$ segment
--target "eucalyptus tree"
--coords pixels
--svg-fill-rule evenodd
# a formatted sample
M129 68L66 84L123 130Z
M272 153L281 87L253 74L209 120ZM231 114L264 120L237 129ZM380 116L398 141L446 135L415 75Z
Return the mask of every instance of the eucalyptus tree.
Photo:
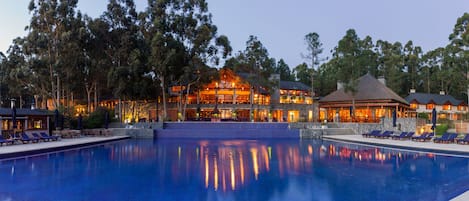
M143 38L138 25L139 23L138 14L133 0L109 0L107 7L107 9L101 17L101 20L107 24L102 26L108 28L108 31L104 37L106 45L104 52L110 61L110 66L104 66L108 72L108 86L113 86L113 93L114 97L123 98L140 98L143 87L133 87L142 79L140 79L143 75L146 62L145 54L142 51ZM97 104L96 99L97 87L96 85L100 83L95 83L95 104Z
M450 34L449 38L452 46L455 53L456 60L455 61L460 73L464 75L466 79L464 83L466 87L465 91L466 91L467 100L469 103L469 13L465 13L460 17L458 18L456 23L453 29L453 33Z
M145 19L143 26L145 31L144 35L149 46L149 65L151 70L150 75L158 80L163 90L164 118L166 115L166 100L165 89L167 84L176 82L181 85L185 85L186 92L189 93L191 86L195 85L197 88L208 74L202 72L210 71L208 67L208 63L218 64L221 58L226 58L232 51L228 37L217 34L217 28L212 22L207 3L203 0L190 1L188 0L170 0L164 1L148 0L148 9L140 16ZM182 103L182 91L179 106L179 110L184 116L188 95L186 94L186 99Z
M305 55L303 55L303 57L310 60L311 61L310 65L311 69L310 71L311 89L312 96L314 96L315 95L314 84L315 66L319 65L319 56L322 52L323 50L322 45L323 45L320 41L319 36L320 35L315 32L311 33L308 33L304 38L305 42L307 46L308 53Z
M388 41L378 40L376 46L377 51L378 55L378 64L379 76L383 76L387 80L386 85L395 92L400 95L405 95L409 92L402 87L405 83L403 77L403 65L404 67L403 60L403 49L402 44L398 42L392 43L386 42Z
M362 74L366 72L372 74L370 75L377 76L378 74L378 55L376 51L373 49L376 47L373 43L373 41L371 37L370 36L366 36L362 41L361 39L359 43L360 45L360 53L358 56L358 60L361 71Z
M317 89L318 96L325 96L331 93L337 89L337 81L338 81L336 76L338 68L334 68L333 62L326 62L319 66L318 71L318 77L316 86L320 86Z
M298 81L302 83L307 85L311 85L311 81L310 77L311 73L311 69L309 69L307 63L302 63L293 68L293 73L295 76L296 81Z
M5 99L19 98L19 102L21 103L24 96L30 92L34 91L34 85L32 81L36 81L31 71L28 67L25 55L22 48L25 39L19 38L14 39L12 44L7 51L8 57L4 57L4 60L1 71L2 76L0 82L1 83L0 88L5 86L7 90L2 90L2 96L7 98ZM3 100L1 97L0 99L2 102Z
M5 88L3 83L6 76L6 64L7 58L4 53L0 51L0 108L2 105L2 103L4 95L4 88Z
M199 72L207 67L207 63L211 62L218 65L220 58L225 58L231 53L232 49L229 41L227 37L222 35L218 37L217 28L213 23L211 18L212 16L208 9L208 3L204 0L172 0L170 5L171 11L169 12L171 32L172 37L179 43L183 45L185 54L185 60L183 74L179 78L180 81L186 85L186 99L183 104L182 117L183 121L185 118L185 110L187 103L188 94L192 85L200 85L200 76L205 76Z
M366 73L366 69L363 68L359 59L361 55L361 42L354 29L349 29L344 37L338 42L338 46L334 47L333 56L331 61L337 70L337 79L344 84L343 86L346 93L350 93L352 97L352 102L353 112L355 109L355 96L357 92L358 78L365 73Z
M456 45L450 43L445 47L443 52L442 65L440 66L440 70L437 74L437 79L440 85L440 90L453 95L459 98L466 89L466 85L460 83L465 83L467 80L465 73L461 70L467 67L463 66L460 66L460 59L458 55L460 51L459 47L455 46Z
M40 83L35 83L37 87L42 87L41 92L46 90L43 88L48 88L48 93L42 93L43 98L47 99L49 97L53 98L53 103L56 108L60 105L61 88L60 87L61 79L69 64L68 59L73 56L73 50L69 50L69 44L73 42L74 29L73 25L77 18L76 9L78 0L31 0L28 9L32 15L29 26L27 27L28 33L25 39L24 47L24 51L27 56L28 61L31 65L31 69L35 71L35 76L46 78L40 81L48 80L47 85ZM48 70L43 70L44 66Z
M295 78L294 77L291 72L290 67L285 62L283 59L280 59L277 63L277 64L274 68L274 72L280 75L280 80L290 81L294 81Z
M422 82L421 87L422 90L426 93L434 93L436 89L439 89L439 85L436 80L437 80L437 74L441 65L443 58L443 56L444 48L438 48L427 52L422 56L421 69L419 73Z
M419 74L421 66L422 49L418 46L414 46L412 41L408 41L405 45L403 50L404 56L403 54L404 60L403 62L406 74L407 75L405 80L408 84L404 85L407 86L411 85L410 86L411 89L416 89L418 84L421 79L420 80Z

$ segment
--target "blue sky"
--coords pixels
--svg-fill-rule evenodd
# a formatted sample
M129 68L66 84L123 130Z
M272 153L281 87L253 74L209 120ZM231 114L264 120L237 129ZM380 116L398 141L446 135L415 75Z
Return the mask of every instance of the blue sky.
M360 38L370 35L375 41L380 39L392 42L398 41L404 43L411 40L426 51L445 46L448 42L448 38L458 17L462 16L464 12L469 12L467 0L453 0L449 1L433 0L394 0L390 1L360 0L349 1L343 0L330 0L326 1L312 0L293 0L289 1L271 0L208 0L209 10L213 15L213 21L218 27L220 33L228 36L235 51L244 50L249 35L256 35L268 50L271 56L278 60L282 57L291 68L305 61L301 56L301 53L306 53L306 46L303 39L308 32L318 32L324 48L323 58L329 56L331 51L349 28L355 29ZM25 35L24 28L28 24L30 17L27 8L29 0L2 1L0 9L0 19L2 19L0 31L0 51L5 53L14 38ZM79 10L93 17L98 17L106 8L107 0L79 0ZM146 0L135 0L138 9L142 10L146 5Z

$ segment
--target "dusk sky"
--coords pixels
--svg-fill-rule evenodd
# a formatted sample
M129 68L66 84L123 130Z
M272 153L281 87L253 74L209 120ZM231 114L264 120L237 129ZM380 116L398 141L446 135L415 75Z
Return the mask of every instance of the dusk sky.
M398 41L404 44L409 40L413 41L415 46L421 46L426 51L445 46L448 42L448 37L452 30L458 17L462 16L464 12L469 12L469 4L467 0L453 0L449 1L433 0L397 0L387 1L365 0L346 1L334 0L324 1L310 0L277 1L267 0L208 0L209 10L213 15L213 22L218 28L218 33L228 36L235 53L244 50L249 35L256 35L267 49L272 57L278 61L282 57L291 68L307 60L302 58L301 53L306 53L306 46L304 42L304 36L310 32L317 32L324 47L323 59L330 56L330 52L350 28L354 28L361 39L368 35L375 41L379 39L394 42ZM0 31L0 51L5 53L15 37L25 35L24 27L28 25L30 17L27 8L29 0L2 1L0 9L0 19L2 19ZM79 0L79 10L93 17L99 17L106 8L107 0ZM146 5L146 0L135 0L138 10L142 10Z

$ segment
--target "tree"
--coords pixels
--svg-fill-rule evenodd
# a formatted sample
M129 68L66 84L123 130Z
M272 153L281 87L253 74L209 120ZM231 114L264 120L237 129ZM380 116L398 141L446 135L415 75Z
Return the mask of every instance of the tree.
M376 46L378 53L378 68L379 72L378 76L383 76L387 80L386 85L395 92L400 95L405 95L409 92L405 90L403 78L403 52L402 44L398 42L392 43L386 42L388 41L378 40Z
M455 63L457 67L459 72L465 76L465 80L464 84L466 87L466 93L468 104L469 102L469 13L464 13L463 16L459 17L453 29L453 33L450 34L449 38L451 43L455 58Z
M304 58L311 60L311 65L310 63L311 69L310 73L311 85L311 92L312 96L315 96L314 84L315 66L320 64L319 63L319 54L321 54L323 50L322 45L319 38L319 34L315 33L310 33L306 34L304 39L306 43L308 52Z
M416 89L418 81L420 80L419 76L418 76L420 69L421 64L420 63L422 51L421 47L417 46L414 47L412 41L408 41L404 47L404 67L408 75L407 82L407 83L411 83L404 86L409 86L410 84L411 89Z
M347 31L345 36L339 41L338 46L334 48L333 59L333 63L337 68L337 76L338 80L344 83L344 88L345 92L351 93L352 97L352 106L355 111L355 95L357 92L358 78L362 75L364 70L360 63L358 59L361 53L360 50L360 40L359 38L353 29Z
M77 0L31 0L28 9L32 15L30 23L26 28L29 32L25 38L22 47L29 69L37 79L31 80L36 82L32 82L36 89L41 88L35 92L43 97L43 102L52 97L53 104L57 109L61 104L61 99L65 103L71 92L77 84L76 79L72 79L73 73L81 55L79 41L81 36L82 20L81 12L77 12Z
M274 69L274 72L278 74L280 74L280 80L289 81L294 81L294 78L292 74L291 73L290 68L285 62L283 59L280 59L277 63L277 64Z

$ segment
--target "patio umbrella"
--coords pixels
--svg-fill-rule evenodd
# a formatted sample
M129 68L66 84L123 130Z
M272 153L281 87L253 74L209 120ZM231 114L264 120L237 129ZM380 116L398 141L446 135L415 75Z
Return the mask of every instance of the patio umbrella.
M432 125L431 129L434 131L435 131L437 118L437 112L435 108L433 108L432 113Z
M13 130L17 128L16 121L16 116L17 114L16 107L13 106L12 109L12 126Z
M60 115L60 127L63 131L64 127L64 115Z
M77 126L78 130L81 130L82 128L82 116L83 115L79 114L77 122Z
M397 117L396 110L393 110L392 115L392 121L393 127L396 127L396 123Z
M54 126L56 131L57 129L58 125L59 127L59 121L58 123L59 119L59 111L56 109L54 112Z
M108 117L108 113L106 110L104 118L104 125L105 129L108 129L109 120Z

